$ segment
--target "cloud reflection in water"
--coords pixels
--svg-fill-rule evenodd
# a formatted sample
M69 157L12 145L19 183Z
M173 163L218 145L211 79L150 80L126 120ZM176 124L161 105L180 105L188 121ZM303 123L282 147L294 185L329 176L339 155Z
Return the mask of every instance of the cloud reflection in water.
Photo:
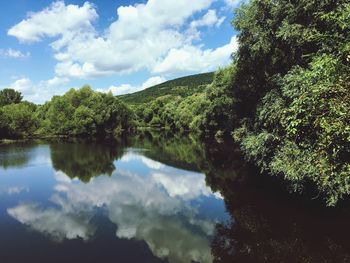
M142 175L126 169L122 170L118 169L110 176L101 176L93 178L89 183L84 183L71 179L61 171L55 171L56 184L50 200L54 206L45 208L33 203L20 204L15 207L8 209L8 213L14 218L33 229L49 236L56 241L79 238L87 241L94 235L96 227L91 221L97 208L103 209L107 214L109 220L117 225L116 236L122 239L134 239L146 242L153 254L162 259L166 258L171 262L212 262L210 239L214 232L216 219L201 215L198 208L201 198L219 198L206 186L204 175L172 168L135 153L128 153L120 162L125 164L131 161L138 161L138 165L143 166ZM197 205L192 205L195 200Z

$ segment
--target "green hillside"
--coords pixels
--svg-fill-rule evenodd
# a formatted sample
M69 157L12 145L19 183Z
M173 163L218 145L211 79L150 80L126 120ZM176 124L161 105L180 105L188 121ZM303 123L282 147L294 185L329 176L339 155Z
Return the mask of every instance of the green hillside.
M121 100L128 104L140 104L150 102L156 98L161 97L167 95L186 97L191 95L197 92L202 92L208 84L212 83L214 76L214 72L209 72L211 73L206 73L188 76L179 78L165 82L160 84L135 93L118 96Z

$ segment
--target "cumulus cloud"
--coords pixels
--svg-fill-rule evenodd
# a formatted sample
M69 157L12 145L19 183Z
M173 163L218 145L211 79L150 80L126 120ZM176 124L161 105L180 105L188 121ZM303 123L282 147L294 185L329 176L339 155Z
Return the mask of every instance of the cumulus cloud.
M31 80L28 78L22 78L18 79L10 85L10 88L14 89L23 93L24 92L28 91L32 88L33 84Z
M50 207L42 207L36 204L20 204L7 210L8 214L27 226L56 240L81 238L86 241L93 236L95 229L91 222L97 208L104 210L110 221L116 225L116 237L124 239L132 239L144 241L155 256L165 259L172 263L179 262L199 262L210 263L213 259L211 254L210 239L214 232L217 218L199 213L200 198L204 196L212 196L213 194L205 184L205 178L203 174L184 171L169 167L146 157L141 154L130 151L119 162L128 162L132 160L138 160L150 168L149 173L133 173L128 170L118 169L110 176L100 176L95 178L88 183L72 182L62 171L58 171L54 174L57 183L50 200L54 205ZM199 201L193 205L194 200Z
M30 52L23 53L22 51L10 48L8 49L0 49L0 58L25 58L30 57Z
M54 179L55 178L57 182L70 183L72 182L72 179L63 172L61 171L56 171L54 175Z
M102 176L96 178L88 184L74 184L61 180L55 188L58 194L52 199L58 204L65 207L65 211L75 211L80 214L84 211L94 211L94 207L106 208L109 220L117 225L116 236L120 238L141 240L146 242L153 254L163 259L168 258L169 262L212 262L209 238L214 232L215 221L198 216L197 210L192 208L188 202L191 197L178 199L179 195L171 196L168 192L163 190L163 186L156 181L152 175L134 174L120 169L113 173L112 177ZM135 154L128 154L129 158L124 158L121 162L133 160L147 160L148 165L151 159ZM192 200L201 196L201 192L194 190L199 196L192 195ZM162 169L153 163L152 169ZM176 174L174 173L167 179L172 180ZM204 177L196 178L204 183ZM176 184L176 178L172 184ZM163 240L165 235L167 239Z
M159 74L170 74L175 72L179 73L192 72L204 72L217 69L219 67L228 64L230 61L230 55L236 51L238 47L238 42L236 37L232 37L230 43L221 47L211 50L203 50L197 47L191 45L187 45L180 48L175 48L170 50L166 57L158 62L154 67L153 72Z
M27 19L22 21L8 30L8 35L13 36L23 42L37 42L41 40L45 37L54 37L62 34L62 39L67 36L64 32L73 31L71 32L82 30L92 31L93 29L91 22L98 17L95 9L89 2L85 2L83 6L79 7L75 5L65 5L63 1L56 1L51 4L51 6L37 13L30 13Z
M201 19L193 21L194 15L207 10L215 0L204 0L192 1L190 5L187 0L150 0L145 3L118 7L117 12L117 19L113 22L101 33L97 33L94 27L94 22L98 17L96 9L93 5L87 2L83 6L73 5L67 5L62 1L55 2L50 6L41 11L29 15L26 19L9 29L8 34L15 37L23 42L37 42L47 37L53 38L51 45L56 61L55 72L58 77L65 78L80 78L84 79L100 77L115 74L131 73L144 69L154 72L163 72L169 75L175 75L181 72L199 72L211 70L227 63L233 48L225 45L217 49L206 49L202 44L194 45L192 40L197 38L198 30L187 30L191 28L208 27L213 25L218 26L223 22L224 17L218 18L215 10L209 10ZM181 60L177 65L171 61L179 53ZM186 57L190 52L194 52L194 63ZM131 87L124 85L118 89L128 91Z
M183 171L179 172L178 170L169 167L157 161L155 161L141 154L130 151L123 155L120 162L128 162L137 160L140 161L150 169L151 171L150 175L153 182L157 185L165 189L168 194L171 198L180 198L187 201L196 199L202 197L202 196L218 198L223 198L217 193L213 193L211 189L206 185L205 178L205 174Z
M143 156L142 155L141 160L147 167L148 167L152 169L157 170L164 168L164 165L161 163L153 160Z
M165 82L167 80L163 77L159 76L155 76L148 79L140 86L135 86L128 84L124 84L117 86L112 85L107 89L97 89L97 91L102 92L112 92L114 96L115 95L121 95L139 91L143 90L158 84Z
M193 28L201 27L206 26L211 27L209 26L214 26L214 25L218 27L222 24L225 19L225 17L218 18L216 12L217 11L212 9L208 11L201 19L192 21L190 25Z
M51 237L53 239L57 241L61 241L64 239L71 239L82 238L83 240L87 240L93 235L95 231L93 227L89 225L89 220L76 214L66 213L68 212L58 209L44 209L33 203L27 204L21 204L13 208L10 208L7 210L8 214L20 222L31 227L31 228Z
M205 176L201 174L192 173L184 174L175 174L155 172L151 174L153 178L159 185L163 186L171 197L180 197L185 200L192 200L200 197L201 196L209 196L213 195L211 189L206 185L205 180Z
M42 103L50 99L54 95L58 95L64 93L65 89L64 85L66 85L69 81L69 79L64 77L55 77L51 79L35 83L29 78L24 77L16 80L7 87L17 90L22 93L25 99L33 102Z
M165 165L157 161L155 161L142 155L135 153L130 151L123 155L123 156L121 159L122 162L129 162L135 160L139 160L145 165L149 168L152 169L157 170L165 168Z

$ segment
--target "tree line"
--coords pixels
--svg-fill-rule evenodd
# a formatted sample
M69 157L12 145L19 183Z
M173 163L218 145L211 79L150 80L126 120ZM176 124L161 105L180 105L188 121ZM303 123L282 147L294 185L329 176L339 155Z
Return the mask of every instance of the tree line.
M263 172L284 178L292 187L293 191L303 191L307 186L316 191L316 197L324 198L327 204L331 206L350 194L350 4L348 0L300 0L296 1L252 0L236 10L233 24L238 33L239 49L233 56L231 65L216 72L213 83L207 88L204 94L195 94L190 97L151 102L147 108L137 109L136 114L145 123L169 126L179 130L186 129L197 131L201 134L232 137L240 146L247 159L259 166Z
M122 102L110 93L107 94L94 91L87 85L78 90L72 89L62 96L55 96L48 102L42 105L36 105L30 102L22 101L22 97L19 92L11 89L5 89L0 92L0 138L12 138L38 136L111 136L117 135L124 131L132 128L132 118L133 114L129 108Z

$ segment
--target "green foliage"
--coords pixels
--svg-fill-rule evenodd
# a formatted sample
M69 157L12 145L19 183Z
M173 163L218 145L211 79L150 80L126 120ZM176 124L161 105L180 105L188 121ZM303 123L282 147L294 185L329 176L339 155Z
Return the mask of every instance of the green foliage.
M22 98L21 93L12 89L5 89L0 92L0 139L5 138L13 138L18 137L29 136L33 134L38 126L38 122L34 116L34 111L35 113L37 107L32 103L26 101L22 102Z
M268 91L276 87L274 80L278 75L284 75L296 65L305 67L311 62L314 55L322 50L329 52L337 52L336 39L347 39L346 31L336 27L334 23L329 23L328 16L334 17L335 10L343 10L346 0L334 1L323 0L319 1L311 1L305 0L294 2L285 0L279 1L268 0L260 1L255 0L237 10L234 25L240 32L239 40L240 46L235 58L237 71L234 77L233 92L238 104L237 114L241 117L254 117L257 106Z
M14 143L10 142L11 143L7 143L1 144L0 151L0 165L3 169L14 168L18 168L25 167L31 159L31 158L35 157L35 153L34 155L31 150L34 144L33 142L25 142L17 143L19 142Z
M125 104L111 94L106 94L95 92L88 86L84 86L79 90L72 89L62 96L54 96L51 101L40 107L37 114L42 120L42 124L41 131L51 134L62 135L95 136L98 135L100 136L111 135L130 128L132 121L132 112L127 108Z
M308 68L295 67L280 81L281 91L273 90L267 93L258 109L254 135L247 133L242 140L242 147L248 156L264 169L268 170L273 174L282 175L298 189L306 182L312 182L315 186L326 198L329 205L333 205L344 196L350 193L349 155L350 151L350 108L349 77L350 69L337 58L330 55L323 54L315 57ZM271 141L262 140L268 134L273 140ZM263 129L269 130L267 134Z
M16 104L21 102L23 97L22 98L21 93L12 89L4 89L0 91L0 107L11 104Z
M184 98L179 97L171 98L171 96L163 96L149 103L146 103L136 107L135 111L139 122L139 126L155 128L162 128L169 129L173 131L199 131L203 129L204 125L204 120L202 115L203 111L208 105L207 98L204 93L196 93L192 95Z
M208 105L204 108L203 117L203 129L209 133L215 134L219 131L227 134L233 129L236 118L237 119L236 115L234 111L235 99L230 91L232 81L232 76L234 76L236 69L235 63L229 67L222 69L218 70L215 74L214 81L209 87L207 91L207 97Z
M50 143L51 157L54 169L63 172L72 179L77 178L84 182L89 182L94 177L102 175L111 175L115 169L113 162L124 154L124 147L117 147L111 142L112 145L104 145L103 143L89 142L84 142L62 143L58 142Z
M134 124L132 111L122 102L111 94L107 94L95 92L87 85L78 90L72 89L62 96L55 96L48 102L40 106L28 102L14 103L22 98L20 93L5 90L4 94L11 99L6 100L13 102L0 108L0 138L13 138L31 136L35 134L42 135L88 136L107 136L116 135L126 130L131 129Z
M347 0L333 1L324 0L318 1L307 0L295 1L253 0L237 10L234 24L239 33L239 48L231 67L218 72L208 94L210 105L205 116L207 129L214 133L219 130L229 132L233 131L233 137L239 143L247 158L256 163L263 170L275 175L282 176L291 183L295 190L300 190L308 182L325 198L328 205L335 205L337 201L350 193L350 89L349 85L350 67L350 4Z
M72 121L74 112L74 108L64 97L54 96L49 104L48 104L46 116L44 117L45 121L47 119L49 127L48 127L53 133L58 134L69 134L73 129L73 123Z
M17 104L10 104L0 108L0 137L6 138L6 137L10 138L22 136L28 136L33 134L37 127L37 123L33 115L34 111L33 106L28 103L21 103Z

